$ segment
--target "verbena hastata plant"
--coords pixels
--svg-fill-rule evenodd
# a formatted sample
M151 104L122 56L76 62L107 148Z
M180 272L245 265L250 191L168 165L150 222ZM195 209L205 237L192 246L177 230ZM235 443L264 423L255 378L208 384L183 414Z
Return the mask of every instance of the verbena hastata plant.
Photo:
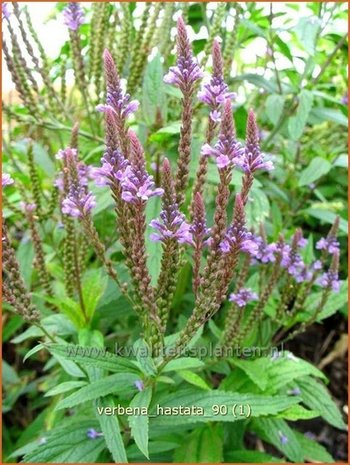
M51 419L38 433L37 439L15 452L27 462L91 462L159 460L220 462L271 461L274 457L245 447L244 437L252 433L273 446L276 454L295 462L333 460L324 448L292 428L289 422L321 416L335 428L345 428L341 415L321 381L328 381L321 371L283 348L283 344L326 316L331 297L339 291L338 267L339 263L338 218L326 237L316 242L316 260L311 246L299 228L288 238L281 233L277 241L271 243L261 223L249 229L246 223L246 211L255 177L274 169L273 164L260 150L258 128L253 110L249 111L245 143L237 139L232 105L235 97L223 78L223 62L219 41L214 40L212 47L212 74L207 80L192 51L184 20L180 17L177 23L177 60L164 77L164 82L181 92L181 124L176 166L165 157L150 167L140 138L130 127L130 119L140 104L124 91L118 71L122 65L115 62L107 48L103 54L107 98L95 108L103 113L105 128L105 152L98 167L85 164L78 149L78 126L73 127L71 143L55 155L61 168L56 180L63 248L63 269L48 272L47 259L38 221L53 214L42 202L30 146L27 154L33 185L33 198L24 197L23 210L30 231L41 292L33 297L23 279L5 220L3 224L3 295L6 302L33 327L26 331L42 341L26 354L26 359L45 348L53 355L46 365L56 373L45 395L53 398ZM124 260L117 266L94 224L93 211L99 207L97 191L93 183L113 198L118 241L116 246ZM98 327L97 303L105 292L106 274L111 295L122 295L124 304L132 308L133 331L125 332L122 322L112 327ZM207 125L200 154L194 153L191 146L195 111L198 101L206 107ZM206 211L205 194L208 174L213 168L219 179L214 210L211 220ZM82 18L79 5L70 3L63 14L73 40ZM179 282L190 291L186 296L193 305L190 314L181 315ZM189 173L193 154L199 159L194 183L189 182ZM3 173L2 184L9 192L17 183L8 175ZM92 254L104 266L104 272L92 265L87 272ZM232 179L239 172L242 181L232 189ZM116 318L125 311L120 304L114 308ZM44 311L33 302L44 301ZM113 345L122 351L115 355ZM81 80L83 98L85 86Z

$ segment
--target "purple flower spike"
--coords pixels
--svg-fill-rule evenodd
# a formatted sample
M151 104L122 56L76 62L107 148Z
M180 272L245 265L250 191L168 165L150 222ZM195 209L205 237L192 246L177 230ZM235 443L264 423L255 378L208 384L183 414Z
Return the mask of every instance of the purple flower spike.
M256 122L255 115L251 109L248 116L247 129L247 134L246 145L244 155L244 161L242 167L245 172L253 174L256 170L265 170L269 171L273 169L273 165L271 161L265 161L265 156L261 153L259 143L259 131Z
M199 79L203 77L203 73L193 57L191 48L187 33L185 24L181 16L177 22L177 61L176 66L170 68L168 72L164 77L164 82L178 86L183 93L189 92L192 88L194 83Z
M224 81L223 74L223 66L220 45L218 41L214 40L212 55L213 59L213 71L210 82L206 84L204 84L198 94L198 99L209 106L211 110L210 115L211 119L215 122L219 122L221 119L221 110L222 106L227 99L233 100L237 95L228 91L228 87Z
M332 254L339 251L339 243L335 236L331 236L326 238L321 238L316 244L316 248L320 250L324 250L330 254Z
M64 20L64 24L70 29L74 31L78 30L79 26L84 23L84 14L82 9L79 3L75 2L69 2L68 6L65 9L63 13Z
M94 428L89 428L87 431L87 437L90 439L96 439L103 436L103 433L101 433L97 432Z
M154 196L162 196L164 192L162 188L155 188L155 184L152 176L148 174L146 170L143 149L136 135L133 131L129 130L128 134L130 141L133 158L132 163L127 166L124 171L118 174L122 191L122 199L129 203L145 202L150 198Z
M81 189L77 190L71 189L69 196L63 200L62 205L62 213L74 217L81 217L90 214L91 210L96 206L96 202L95 197L92 193L86 193L85 189Z
M298 253L298 249L303 242L304 241L301 230L297 229L293 237L292 242L292 246L287 245L283 245L282 250L281 249L282 255L281 266L286 269L289 274L295 278L297 282L302 282L311 279L312 275L307 269L301 257Z
M2 12L3 18L9 19L11 12L9 7L9 3L8 2L4 2L3 4L2 2Z
M236 293L231 293L229 297L229 301L236 303L239 307L243 307L247 305L250 301L256 300L258 299L258 295L250 289L242 288Z
M107 84L107 91L106 104L101 104L96 107L96 111L105 112L112 111L116 116L119 121L124 121L131 114L137 111L140 103L136 100L129 100L132 98L122 88L119 76L117 72L115 64L109 51L105 49L103 54L105 75Z
M136 380L134 383L135 386L139 392L143 391L144 389L144 384L142 380Z
M9 174L3 173L2 174L2 186L3 188L13 184L14 182L14 181Z
M317 284L324 288L331 290L334 292L339 292L340 288L340 282L338 278L339 260L339 251L336 251L333 255L331 265L327 273L325 273L317 280Z
M150 235L151 240L156 241L162 241L175 240L181 244L193 244L193 237L191 231L191 226L186 222L186 218L179 210L175 198L175 194L173 191L173 181L171 175L171 170L169 161L166 158L163 163L163 173L164 183L163 183L165 194L163 200L163 209L160 214L160 220L155 219L150 222L150 226L156 230L157 232Z
M262 262L263 263L267 263L274 262L275 260L275 255L274 255L277 250L277 244L273 243L269 244L265 242L264 238L260 236L255 236L254 238L254 242L255 242L257 246L257 250L254 256L254 258Z
M201 156L213 156L219 170L235 166L236 165L241 166L243 162L243 157L244 150L238 141L236 140L233 122L231 99L226 99L224 106L224 110L222 119L221 130L218 141L213 148L208 144L204 144L201 151Z

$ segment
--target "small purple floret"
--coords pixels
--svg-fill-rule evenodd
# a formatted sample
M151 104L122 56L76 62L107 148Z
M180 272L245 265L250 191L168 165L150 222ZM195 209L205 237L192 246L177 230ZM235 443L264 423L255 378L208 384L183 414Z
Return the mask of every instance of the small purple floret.
M243 307L247 305L248 302L258 299L258 295L250 289L246 288L243 288L236 293L231 293L229 297L229 301L236 303L239 307Z
M9 174L5 173L2 173L2 187L5 187L13 184L14 182L14 181Z

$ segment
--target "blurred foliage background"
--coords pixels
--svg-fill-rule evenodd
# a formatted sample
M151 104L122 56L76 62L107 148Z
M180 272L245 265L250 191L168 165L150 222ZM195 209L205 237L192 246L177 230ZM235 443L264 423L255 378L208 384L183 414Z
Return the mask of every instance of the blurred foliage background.
M62 24L62 11L66 3L51 4L52 10L46 21L53 35L44 35L31 22L41 5L34 3L23 4L19 15L25 30L24 36L14 13L3 27L10 61L3 52L3 59L17 71L18 81L14 91L10 87L6 70L3 93L3 170L14 178L16 187L9 187L3 200L3 214L16 244L18 256L26 282L32 288L37 306L47 312L38 291L38 277L33 262L34 252L20 202L40 199L38 218L42 230L48 269L58 284L63 280L60 259L61 228L56 210L57 194L54 184L58 169L55 153L69 144L73 124L78 121L80 158L97 167L104 150L102 117L94 107L105 100L101 53L105 47L110 49L133 97L142 102L132 124L145 145L149 169L156 169L164 155L176 161L180 122L180 93L163 83L164 72L174 61L174 39L176 18L181 13L190 26L194 50L200 62L209 72L211 67L210 50L214 37L221 37L225 64L226 79L237 97L234 103L234 115L238 138L244 138L248 109L254 109L261 132L261 145L274 161L276 170L256 181L248 213L248 222L252 227L264 221L269 237L275 240L282 231L289 237L296 227L302 227L305 236L314 241L325 235L336 216L340 215L341 278L346 279L347 233L347 4L342 2L268 3L251 2L225 3L82 3L87 18L80 30L80 43L83 60L83 78L77 79L72 42ZM48 399L39 395L58 381L60 373L41 352L23 364L23 357L33 345L34 329L28 329L21 317L8 312L5 308L3 315L4 375L4 458L36 436L43 426L59 421L58 413L47 410ZM126 337L132 330L129 304L108 285L97 309L100 327L104 329L111 343L116 333ZM107 189L95 189L98 205L94 212L94 221L114 260L121 260L121 253L115 241L113 202ZM191 180L194 179L201 146L204 142L207 109L198 104L196 108ZM189 311L192 305L187 293L188 270L184 269L173 306L177 313ZM215 168L211 166L206 196L208 215L212 217L217 179ZM346 319L347 288L343 286L337 301L329 311L329 316L339 310ZM55 27L63 41L56 57L46 54L46 43L56 40ZM61 336L69 335L72 329L53 318L51 328ZM25 37L31 43L38 60L38 65L28 51ZM233 190L241 180L233 177ZM40 192L35 192L35 184L40 186Z

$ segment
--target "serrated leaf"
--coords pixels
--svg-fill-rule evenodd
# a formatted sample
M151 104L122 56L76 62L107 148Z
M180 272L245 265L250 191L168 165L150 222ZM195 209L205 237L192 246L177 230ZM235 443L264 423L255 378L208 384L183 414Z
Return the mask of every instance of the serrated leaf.
M82 285L83 301L84 299L85 310L87 317L91 320L93 316L96 309L98 303L105 290L107 283L106 277L102 277L100 268L97 270L89 270L89 272L85 274L83 280Z
M298 399L294 397L282 396L269 396L250 394L243 394L235 392L226 392L218 390L206 391L200 390L192 391L189 389L168 396L159 402L160 407L184 408L187 407L191 410L195 405L197 413L202 413L197 408L203 408L204 414L197 415L190 410L188 415L160 415L151 420L154 425L173 425L188 424L198 422L219 421L228 422L239 421L247 417L232 414L235 405L241 405L245 406L246 415L248 414L247 405L250 406L251 417L266 415L272 415L284 410L290 406L298 403ZM213 405L225 405L227 408L227 414L223 414L213 415ZM155 413L154 409L151 413Z
M199 429L192 432L183 445L182 443L174 453L174 462L185 463L221 463L223 458L223 443L222 438L218 431L218 428L212 425L209 425L204 428Z
M122 357L118 356L103 349L92 347L84 347L76 345L66 344L68 345L50 344L45 346L52 354L80 364L84 366L92 366L116 373L122 373L126 372L137 373L138 370L134 363Z
M308 167L301 172L298 185L301 187L310 184L314 182L329 172L333 165L325 159L321 157L317 157L312 159L312 160Z
M200 388L205 390L209 390L211 389L205 381L197 374L193 372L186 370L181 370L176 373L180 376L180 377L189 383Z
M109 395L109 394L114 393L119 395L131 392L136 389L134 383L140 378L136 374L126 373L119 373L108 376L101 380L95 381L83 387L74 393L59 402L56 406L56 411L65 408L70 408L85 402Z
M144 76L142 90L142 111L147 125L152 126L156 121L157 115L157 111L159 111L163 117L166 115L166 102L163 77L163 69L160 55L158 52L151 61L147 64Z
M341 111L330 108L324 107L316 107L318 108L313 108L311 112L311 116L320 122L326 121L330 121L343 126L347 127L348 123L348 119Z
M47 432L44 436L44 440L41 444L35 441L36 448L25 455L23 462L28 463L94 463L103 449L105 448L105 443L103 439L99 438L92 440L87 437L87 431L91 428L98 428L98 423L94 421L81 419L75 422Z
M285 461L279 458L270 455L264 452L247 450L237 450L228 452L225 456L225 463L247 463L251 464L258 463L285 463Z
M301 45L312 57L315 53L315 45L316 39L320 25L320 20L314 16L309 17L301 17L298 22L295 28L295 31Z
M286 420L292 421L303 420L312 419L320 416L319 412L313 410L309 410L298 404L290 407L284 411L277 414L275 418L282 418Z
M162 370L162 372L176 371L180 370L189 369L201 368L205 365L204 362L198 359L189 357L183 357L181 358L176 359L169 361Z
M289 459L294 462L301 463L303 462L303 454L302 449L293 431L284 420L271 418L258 418L252 420L252 429L265 441L273 445L285 455Z
M114 414L108 415L104 413L100 416L97 412L96 414L98 418L104 438L108 448L112 455L113 459L115 463L126 463L128 462L124 445L120 430L118 419ZM96 406L102 409L106 407L111 407L113 410L114 404L113 397L110 396L105 398L96 400ZM96 412L98 411L96 407Z
M291 139L296 141L300 138L304 130L310 112L312 108L313 100L313 96L312 92L304 89L300 93L298 99L298 106L295 115L289 118L288 124L289 134Z
M330 224L333 224L337 216L334 212L329 211L316 208L309 208L304 212L320 220ZM339 228L343 233L347 234L348 232L348 223L344 218L340 218L340 221Z
M278 122L283 111L284 105L284 98L282 95L278 94L272 94L270 95L269 95L266 101L266 111L267 115L270 120L275 126L277 122Z
M153 360L151 356L151 350L147 343L142 339L138 339L133 346L133 350L140 367L141 371L147 376L153 376L157 373L156 367Z
M87 385L87 382L83 381L67 381L69 382L64 382L54 387L45 393L45 397L55 396L56 395L71 391L71 390Z
M131 415L128 419L131 430L132 437L134 438L135 442L142 453L149 459L148 444L148 439L149 419L148 415ZM133 408L137 407L144 408L148 408L151 401L152 393L152 388L148 387L142 391L136 394L129 406Z
M345 430L347 428L342 418L342 416L337 406L331 397L325 386L311 377L306 377L296 381L296 383L301 391L300 397L301 397L305 405L314 410L319 411L322 417L330 424L340 429Z
M303 451L304 461L313 462L328 463L332 463L336 461L333 458L323 446L305 436L297 431L293 431Z
M44 348L44 345L40 343L27 352L23 359L23 363L29 358L33 355L38 352Z
M266 388L268 381L268 374L267 369L269 362L268 358L259 358L255 360L232 359L232 363L238 367L245 372L254 383L262 390Z

